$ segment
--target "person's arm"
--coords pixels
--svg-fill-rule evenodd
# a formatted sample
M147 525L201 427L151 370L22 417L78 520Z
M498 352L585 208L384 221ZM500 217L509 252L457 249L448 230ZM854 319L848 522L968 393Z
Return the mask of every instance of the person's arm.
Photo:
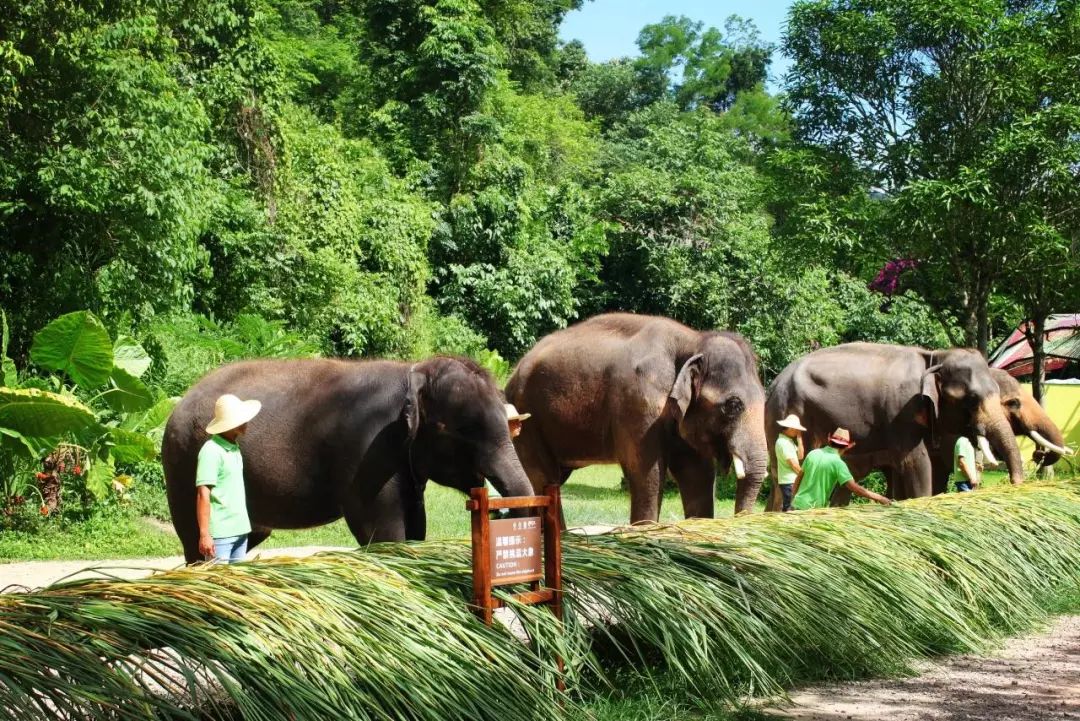
M199 532L198 551L205 558L213 558L215 554L214 544L210 532L210 497L211 485L201 485L197 487L196 504L196 513Z
M804 475L803 469L800 467L797 473L796 478L793 485L792 492L792 496L797 495L800 485Z
M979 485L979 475L977 469L970 466L967 459L961 456L958 460L961 471L971 484L973 487Z
M802 473L802 467L796 454L791 456L786 456L785 458L791 469L795 471L797 475Z
M210 504L211 488L217 483L221 460L213 443L209 442L203 446L198 455L195 480L196 486L196 515L199 534L198 549L200 554L206 559L215 557L213 541L210 530L210 521L211 509Z
M891 505L891 500L883 496L863 487L853 480L846 482L845 487L853 493L886 506Z

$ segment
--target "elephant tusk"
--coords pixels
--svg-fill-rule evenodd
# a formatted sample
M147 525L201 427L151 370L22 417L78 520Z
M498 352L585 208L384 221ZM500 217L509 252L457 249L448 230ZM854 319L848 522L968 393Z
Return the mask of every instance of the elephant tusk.
M995 466L999 465L999 462L993 454L989 442L985 436L979 435L977 438L979 448L983 454L985 463Z
M737 456L733 456L733 462L735 474L738 480L743 480L746 476L746 469L742 459Z
M1060 455L1065 456L1072 455L1073 451L1067 447L1059 446L1049 441L1035 430L1029 432L1029 436L1033 441L1047 450L1051 451Z

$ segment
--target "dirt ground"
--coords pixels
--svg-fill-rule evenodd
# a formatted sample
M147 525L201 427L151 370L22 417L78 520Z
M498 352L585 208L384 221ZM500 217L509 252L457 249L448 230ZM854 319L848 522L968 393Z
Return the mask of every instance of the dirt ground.
M908 679L847 683L800 690L792 693L793 706L773 712L776 717L801 721L1039 721L1051 719L1080 719L1080 616L1060 616L1044 633L1009 640L999 652L985 656L961 656L948 658L939 663L923 664L921 675Z

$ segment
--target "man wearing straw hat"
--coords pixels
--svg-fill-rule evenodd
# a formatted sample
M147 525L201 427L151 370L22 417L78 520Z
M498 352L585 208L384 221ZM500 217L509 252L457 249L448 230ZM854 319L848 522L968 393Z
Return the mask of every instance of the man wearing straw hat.
M196 474L196 514L199 531L199 551L207 560L216 559L220 562L227 563L243 560L247 550L247 542L251 527L247 512L242 457L237 441L246 429L246 424L259 413L262 404L257 400L243 401L230 393L217 398L214 416L206 430L212 436L199 451Z
M853 493L886 506L892 504L889 499L865 488L855 482L851 473L840 454L852 446L849 430L838 427L829 437L827 446L812 451L804 458L802 476L795 483L792 507L797 510L828 507L833 491L839 486L844 486Z
M782 496L782 511L786 512L791 510L791 504L793 496L793 486L802 470L800 462L799 443L800 433L808 430L802 425L798 415L791 414L776 423L784 430L777 438L774 448L776 463L777 484Z

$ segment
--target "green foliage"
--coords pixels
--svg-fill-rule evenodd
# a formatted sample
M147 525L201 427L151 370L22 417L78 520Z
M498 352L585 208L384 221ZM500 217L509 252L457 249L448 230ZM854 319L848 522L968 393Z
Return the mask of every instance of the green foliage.
M684 16L667 16L658 23L645 26L637 38L642 57L635 63L646 76L657 78L660 84L673 75L676 68L681 68L683 78L671 88L671 97L682 108L706 107L715 110L726 110L732 107L739 93L755 90L765 82L773 47L761 41L759 33L753 23L735 16L729 17L723 31L702 24Z
M39 368L65 374L76 385L68 386L62 376L26 377L23 388L0 386L0 474L5 475L3 509L9 516L14 508L23 504L26 491L35 486L12 476L30 469L14 460L20 456L46 469L35 473L44 515L54 511L65 493L62 483L78 485L86 494L76 494L83 505L106 499L112 491L116 462L129 463L156 459L158 443L148 435L164 424L173 402L155 395L139 378L114 363L113 343L101 322L86 310L59 317L36 334L29 354ZM119 338L115 347L121 349L121 359L129 368L146 370L150 357L132 337ZM103 399L107 408L93 406ZM76 467L80 470L65 470L65 465Z
M107 331L97 318L86 310L65 315L50 323L35 335L30 355L32 361L45 370L66 373L76 384L90 388L97 387L106 382L113 368L112 344Z
M286 329L282 321L268 321L258 316L242 314L230 322L219 323L203 316L193 315L180 315L156 318L145 330L147 345L155 349L155 361L148 374L148 381L168 396L180 396L204 374L220 365L239 360L262 357L312 357L318 353L318 345ZM148 411L148 421L161 409L156 406Z
M1073 4L944 2L855 0L807 0L792 7L784 48L795 62L786 87L800 136L830 153L847 159L894 197L884 205L891 256L918 260L912 286L944 323L961 327L964 343L987 351L992 331L1010 331L1012 326L995 328L988 312L995 292L1025 292L1008 289L1009 278L1036 276L1028 249L1051 246L1050 257L1058 256L1077 231L1075 171L1080 154L1080 76L1076 73L1078 10Z
M704 110L683 114L672 104L661 103L635 114L613 132L604 158L605 176L599 195L599 207L616 227L609 235L611 250L600 273L602 292L594 301L595 309L618 308L671 316L700 328L724 328L738 324L752 308L746 302L746 295L755 293L769 249L769 220L760 205L761 179L753 167L741 160L746 145L726 130L715 114Z

